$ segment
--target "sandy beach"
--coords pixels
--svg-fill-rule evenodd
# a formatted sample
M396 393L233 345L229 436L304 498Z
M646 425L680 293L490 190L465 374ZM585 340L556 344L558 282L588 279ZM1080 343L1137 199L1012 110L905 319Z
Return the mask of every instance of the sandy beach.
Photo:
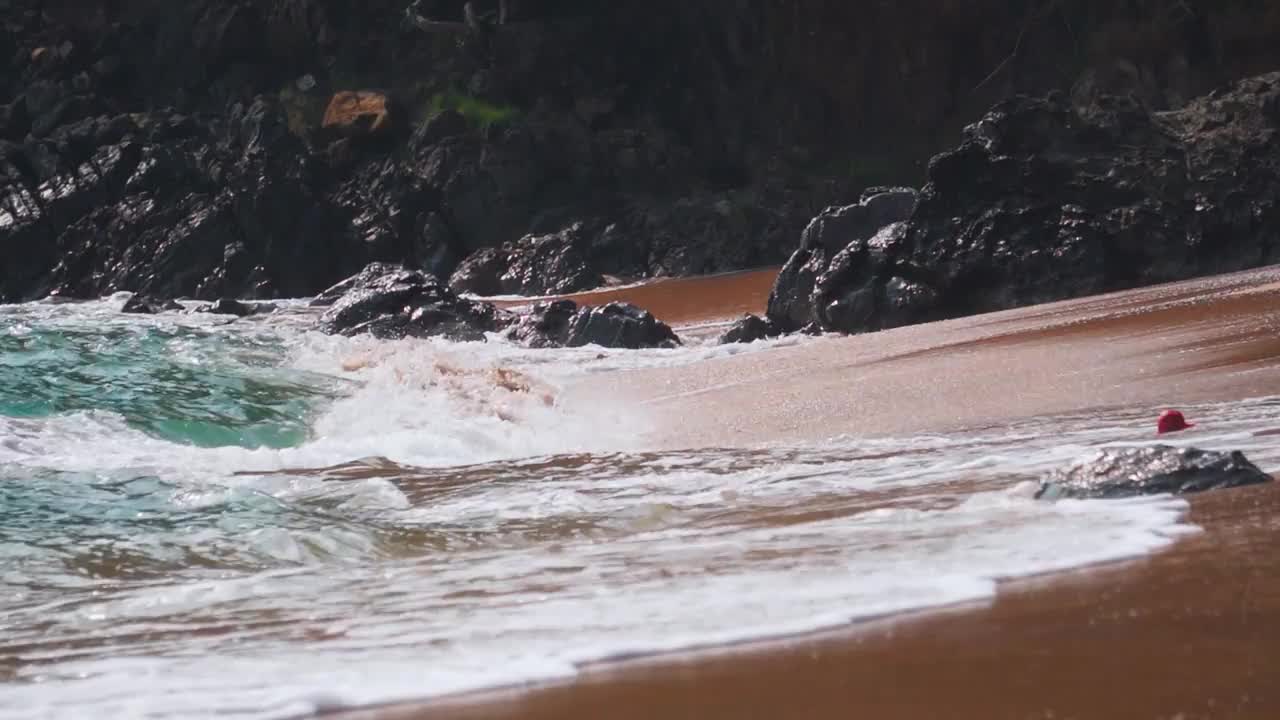
M1280 489L1268 486L1195 496L1190 519L1204 530L1147 559L1005 584L994 602L853 625L840 631L716 651L589 666L571 683L469 695L420 706L383 708L348 716L358 718L1021 718L1276 718L1280 711ZM641 404L653 415L652 442L661 447L733 446L854 435L957 433L1031 417L1121 407L1152 412L1166 406L1274 395L1280 384L1280 270L1263 270L854 337L818 338L686 367L603 375L572 388L568 402L608 392ZM722 303L704 297L697 309L670 293L628 296L674 324L700 322L741 312L744 294L758 293L763 274L721 277ZM1147 438L1154 427L1134 427L1135 437Z

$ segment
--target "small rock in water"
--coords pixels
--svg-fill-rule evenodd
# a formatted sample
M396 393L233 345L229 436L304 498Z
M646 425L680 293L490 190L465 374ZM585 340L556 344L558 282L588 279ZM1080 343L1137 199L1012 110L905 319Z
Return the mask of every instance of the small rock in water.
M658 320L649 311L627 303L611 302L602 306L581 308L571 319L568 326L567 347L577 347L588 345L598 345L603 347L635 349L646 348L672 348L681 345L680 339L668 325Z
M125 302L121 310L122 313L133 314L156 314L167 311L180 310L184 308L172 299L161 299L144 295L135 294Z
M719 344L750 343L759 340L779 336L782 330L770 321L748 313L737 321L724 333L719 337Z
M337 296L319 320L322 332L351 336L367 333L383 339L441 336L458 341L483 341L485 333L505 328L511 321L509 314L488 303L477 302L458 297L430 274L383 263L372 263L358 274L325 291L311 304L330 303L329 298Z
M247 317L253 315L267 313L276 310L276 306L270 303L244 303L236 300L224 298L213 303L199 308L198 312L204 313L230 315L238 317Z
M1150 447L1105 449L1089 461L1052 473L1044 478L1036 495L1037 499L1080 498L1116 498L1167 493L1180 494L1263 483L1273 480L1238 451L1228 453L1159 445Z
M517 320L507 332L508 339L536 348L559 347L579 347L587 345L629 349L678 347L681 342L670 326L658 320L649 312L630 304L614 302L601 306L579 307L574 301L563 299L545 303L539 303Z
M487 303L460 297L430 274L375 262L356 275L327 290L311 304L332 303L320 319L320 329L325 333L347 335L370 334L380 338L443 336L455 340L485 340L485 333L503 331L508 339L532 348L575 347L593 344L614 348L671 348L681 343L671 328L643 309L622 302L596 307L580 307L570 299L537 304L524 314L516 314Z

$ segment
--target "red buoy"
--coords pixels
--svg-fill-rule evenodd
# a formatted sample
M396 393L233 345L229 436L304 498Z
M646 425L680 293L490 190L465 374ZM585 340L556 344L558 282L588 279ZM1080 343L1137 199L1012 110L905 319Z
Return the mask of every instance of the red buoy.
M1162 434L1181 431L1194 427L1195 423L1188 423L1185 418L1182 412L1175 410L1165 410L1159 416L1157 428L1157 433Z

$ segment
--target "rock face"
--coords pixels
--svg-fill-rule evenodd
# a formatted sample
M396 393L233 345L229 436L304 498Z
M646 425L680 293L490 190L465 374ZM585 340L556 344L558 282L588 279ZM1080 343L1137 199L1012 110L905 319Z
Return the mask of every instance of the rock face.
M462 298L426 273L375 262L356 275L325 291L318 301L329 306L320 319L320 330L332 334L355 335L365 333L388 339L440 336L459 341L483 340L486 333L504 331L507 338L533 348L597 345L610 348L667 348L679 345L679 340L671 328L640 308L619 302L597 307L580 307L569 299L539 304L521 315L500 309L489 303Z
M220 298L306 295L362 265L369 251L351 235L351 215L323 197L314 166L298 140L289 133L279 107L266 99L235 108L225 124L207 125L173 111L94 117L56 129L46 138L29 137L23 145L0 146L0 177L9 184L0 197L0 300L18 300L50 294L83 299L123 289L164 297Z
M1240 451L1224 453L1161 445L1152 447L1111 449L1100 452L1095 458L1065 470L1056 472L1043 479L1036 497L1044 499L1071 498L1115 498L1166 493L1183 494L1269 482L1272 478L1246 459Z
M1008 99L966 130L964 143L930 161L927 183L909 216L875 231L862 205L828 211L812 222L779 278L769 305L769 318L790 330L810 322L826 330L860 332L1261 266L1280 260L1280 72L1243 80L1173 112L1150 113L1129 99L1101 96L1086 108L1073 107L1064 94Z
M502 277L508 270L510 259L508 253L500 248L482 248L463 260L450 278L449 286L454 292L486 296L495 296L503 293Z
M1035 12L1012 11L1006 0L938 4L932 0L693 3L673 0L509 0L506 23L467 28L463 2L438 0L0 0L0 303L46 296L97 297L122 290L207 300L311 295L375 261L401 263L444 279L475 252L586 227L583 243L541 242L510 256L508 287L583 286L601 274L640 278L705 273L782 264L808 221L826 206L848 207L872 184L920 182L926 158L998 98L1070 87L1078 105L1120 95L1164 111L1231 79L1280 64L1280 12L1259 0L1073 1ZM919 226L913 222L885 268L850 252L823 289L816 280L846 245L827 247L807 272L822 298L784 303L792 323L882 326L1030 297L1043 278L971 294L990 265L981 237L999 237L1006 228L980 231L982 206L1008 201L990 222L1062 229L1064 220L1035 219L1046 207L1038 194L1066 186L1083 228L1147 230L1146 220L1121 218L1127 207L1154 213L1178 192L1174 165L1166 187L1145 178L1131 181L1133 195L1160 189L1151 209L1096 193L1101 185L1062 178L1084 167L1099 177L1113 154L1125 179L1147 159L1174 158L1182 138L1219 136L1222 149L1245 158L1238 197L1207 191L1205 218L1249 215L1244 198L1269 188L1249 126L1267 113L1194 117L1170 131L1174 148L1146 144L1153 134L1125 120L1041 112L1026 102L1007 105L972 138L976 146L935 165ZM1257 235L1205 221L1195 266L1205 271L1255 260ZM1201 183L1200 167L1226 160L1197 140L1187 147L1189 185ZM519 267L525 256L563 267L545 278ZM1065 264L1082 265L1094 246L1085 240ZM1047 249L1043 239L1033 248L990 250L1015 256ZM473 13L488 18L496 3L485 0ZM1074 269L1062 282L1088 285ZM1175 255L1157 264L1185 269ZM954 179L973 172L973 188Z

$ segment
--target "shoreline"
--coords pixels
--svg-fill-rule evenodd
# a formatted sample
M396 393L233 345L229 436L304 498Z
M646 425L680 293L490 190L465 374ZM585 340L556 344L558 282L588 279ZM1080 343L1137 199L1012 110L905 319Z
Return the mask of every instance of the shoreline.
M1192 499L1189 520L1206 529L1148 557L1003 582L994 600L896 615L805 635L583 666L575 679L529 686L502 688L344 714L348 720L477 720L481 718L705 718L780 717L973 718L1273 718L1280 709L1280 622L1280 554L1264 552L1280 541L1280 484L1203 494Z
M350 720L593 717L847 717L851 713L883 718L1108 717L1280 717L1280 649L1280 604L1280 554L1268 553L1280 543L1280 485L1191 496L1189 521L1205 529L1150 557L1001 582L993 601L909 612L803 635L589 664L572 680L502 688L343 713ZM1145 407L1266 396L1280 386L1280 343L1271 331L1280 315L1280 268L1264 269L853 337L830 337L702 362L699 366L630 371L588 380L575 389L585 398L600 392L627 393L650 409L660 429L650 439L662 446L753 445L766 436L782 441L834 436L856 417L864 435L956 431L1044 414L1064 414L1109 406ZM957 365L961 379L982 377L968 369L994 363L1001 372L986 373L1032 397L1030 403L973 383L937 382L938 365ZM872 402L831 402L833 380L851 383L861 387L874 380L883 385ZM1257 605L1234 619L1232 598ZM789 409L807 409L811 422L795 423ZM984 399L943 412L961 396ZM751 418L750 423L708 422L708 418ZM892 415L900 419L887 427L874 422ZM1163 658L1144 669L1144 656ZM929 392L908 392L923 383Z
M1238 400L1277 394L1280 383L1280 342L1272 328L1280 326L1280 266L853 336L825 336L710 360L690 366L654 368L591 378L566 390L566 402L585 402L602 392L647 409L653 428L647 440L664 449L802 442L842 435L865 437L962 431L1045 416L1062 416L1103 408L1128 407L1156 412L1163 407Z

